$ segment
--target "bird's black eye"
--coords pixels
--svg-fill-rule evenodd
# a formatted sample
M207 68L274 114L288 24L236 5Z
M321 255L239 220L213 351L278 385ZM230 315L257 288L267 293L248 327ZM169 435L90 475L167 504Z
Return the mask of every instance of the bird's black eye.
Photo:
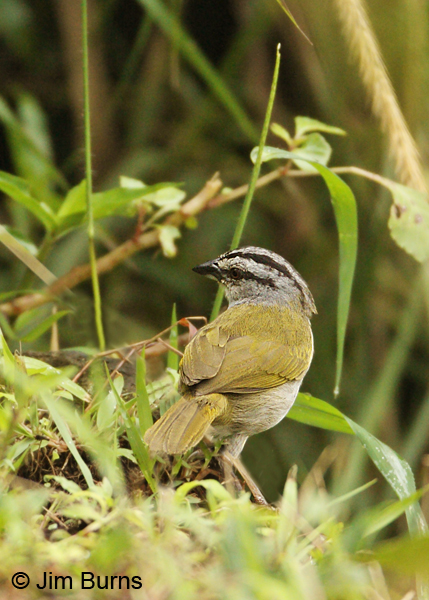
M230 275L232 279L237 280L243 279L242 278L243 274L241 270L237 268L232 268L230 271Z

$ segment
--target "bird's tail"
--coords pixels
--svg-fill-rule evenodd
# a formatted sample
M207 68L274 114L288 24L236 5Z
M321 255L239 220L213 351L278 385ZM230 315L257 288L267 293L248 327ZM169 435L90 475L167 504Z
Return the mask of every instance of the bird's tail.
M190 448L199 443L204 436L213 421L227 412L228 404L227 399L223 394L214 393L203 396L193 396L186 394L177 402L167 410L165 414L146 431L144 441L148 444L151 455L168 455L183 454Z

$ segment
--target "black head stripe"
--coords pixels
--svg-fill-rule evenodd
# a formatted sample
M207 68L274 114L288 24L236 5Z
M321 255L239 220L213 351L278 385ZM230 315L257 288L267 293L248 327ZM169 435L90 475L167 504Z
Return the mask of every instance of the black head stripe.
M299 293L299 299L305 311L310 317L312 313L317 313L312 296L305 282L294 268L284 259L273 252L263 250L253 246L249 246L229 251L221 256L220 259L226 259L241 258L245 260L250 260L256 263L264 265L276 271L280 274L288 278L293 284ZM262 278L249 271L244 271L242 278L257 281L263 284L275 288L279 286L276 283L276 277L266 277Z
M252 280L267 286L275 288L276 286L274 282L271 279L267 278L263 278L259 277L254 274L247 271L243 271L241 274L241 279L247 279ZM229 269L221 269L221 273L225 278L229 276Z
M291 279L295 285L303 295L305 295L303 288L294 271L285 264L277 261L273 256L254 252L250 248L249 250L243 249L237 249L226 254L228 258L238 257L241 258L250 259L257 263L265 265L276 270Z
M274 269L291 278L295 278L293 274L289 268L285 265L277 261L271 256L263 254L256 253L249 251L242 250L232 251L233 252L228 253L228 258L239 257L250 259L257 263L266 265Z

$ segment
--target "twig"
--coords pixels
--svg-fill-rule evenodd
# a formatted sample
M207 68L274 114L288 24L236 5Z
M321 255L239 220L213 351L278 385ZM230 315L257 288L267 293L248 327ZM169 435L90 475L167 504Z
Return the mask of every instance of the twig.
M150 339L134 343L124 348L117 348L101 352L89 359L73 378L73 382L77 382L93 363L95 360L115 354L117 354L121 357L121 361L112 373L112 377L134 353L138 352L144 347L146 347L145 357L152 356L158 356L173 348L167 343L159 337L169 332L174 327L180 323L182 319L163 330ZM188 336L185 334L178 337L179 344L184 345L187 343ZM187 320L201 320L206 321L205 317L187 317ZM181 356L183 354L175 349L173 350Z
M180 357L184 356L183 355L183 353L165 341L160 338L158 338L157 341L158 342L163 345L164 345L167 351L171 351L178 355Z
M91 277L90 265L86 264L75 267L44 290L43 292L21 296L11 301L0 304L0 312L7 316L14 316L31 309L35 308L51 301L68 289L72 288ZM197 195L182 206L180 210L167 218L164 223L179 227L190 217L199 214L205 210L210 210L244 196L247 192L249 186L243 185L225 194L219 194L222 184L217 173L212 178ZM147 249L159 245L159 229L146 232L135 239L128 240L113 250L97 260L97 273L101 274L110 271L138 251ZM308 172L296 169L288 171L287 166L282 166L259 178L256 184L257 188L263 187L286 176L296 178L317 176L318 173ZM376 182L388 188L392 185L391 181L376 174L354 166L332 167L331 170L335 173L345 173L359 175Z

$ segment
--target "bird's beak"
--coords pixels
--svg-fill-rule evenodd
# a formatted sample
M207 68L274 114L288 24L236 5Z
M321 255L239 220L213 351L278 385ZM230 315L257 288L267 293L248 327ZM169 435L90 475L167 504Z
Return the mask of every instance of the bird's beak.
M197 273L219 281L221 276L221 272L217 264L217 260L213 260L204 263L200 265L195 266L192 270Z

